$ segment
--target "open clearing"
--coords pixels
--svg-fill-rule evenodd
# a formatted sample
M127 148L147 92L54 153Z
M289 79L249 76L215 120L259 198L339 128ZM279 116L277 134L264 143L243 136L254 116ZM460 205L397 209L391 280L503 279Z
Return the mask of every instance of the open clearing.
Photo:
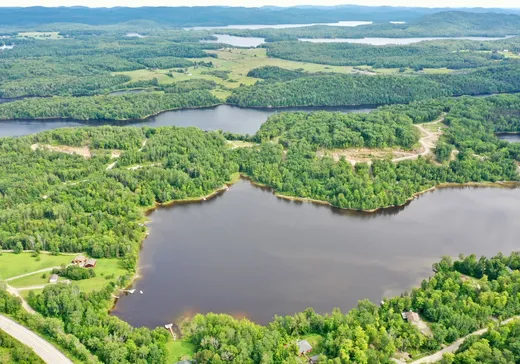
M327 155L331 156L336 162L342 158L344 158L353 165L360 163L366 163L370 164L374 159L390 159L394 162L398 162L406 160L414 160L421 156L426 156L432 153L440 137L443 133L446 127L443 123L445 116L441 116L439 119L429 123L419 124L414 124L415 127L419 129L421 133L421 137L419 141L420 147L414 150L410 151L394 148L356 148L329 150L322 149L317 152L317 156L320 157Z
M212 62L215 66L212 68L198 67L188 67L188 73L180 73L174 72L174 78L167 75L170 69L145 69L123 72L117 72L113 74L125 74L132 78L131 82L137 81L157 79L160 84L170 84L191 79L200 78L214 81L225 88L234 88L238 87L242 84L249 85L256 83L259 79L247 76L247 73L252 69L264 66L276 66L288 69L302 69L307 72L312 73L319 72L352 73L353 69L352 67L326 65L303 62L290 61L267 57L266 50L262 48L252 49L231 49L206 52L216 54L218 58L209 57L197 59L197 61ZM229 71L229 78L225 80L212 75L202 74L208 70ZM230 94L224 89L216 89L213 93L218 97L222 98Z
M195 345L189 342L181 340L175 340L177 341L170 340L166 345L168 352L168 358L169 358L168 362L172 363L176 363L184 357L190 357L194 354L195 350Z
M91 278L84 280L74 281L71 283L80 287L81 291L88 292L102 288L110 281L127 274L127 271L121 267L121 262L117 259L97 259L96 267L92 269L96 272L96 277ZM34 289L41 289L41 286L47 285L52 271L45 272L39 272L7 282L11 286L22 291L33 290L28 287L38 287ZM65 256L66 261L61 264L70 264L72 257L70 256ZM66 278L60 277L58 282L66 280ZM53 266L59 266L59 264Z
M31 145L31 149L34 151L38 149L42 149L69 154L76 154L82 156L86 158L91 158L92 154L88 146L77 147L60 145L37 144Z
M19 38L20 37L28 38L43 39L55 39L64 38L58 33L60 32L22 32L18 33Z
M41 254L37 257L31 257L32 253L26 252L20 254L8 253L3 253L0 256L0 280L4 280L10 278L52 267L59 266L62 264L68 264L72 259L70 255L60 255L56 256L48 254Z

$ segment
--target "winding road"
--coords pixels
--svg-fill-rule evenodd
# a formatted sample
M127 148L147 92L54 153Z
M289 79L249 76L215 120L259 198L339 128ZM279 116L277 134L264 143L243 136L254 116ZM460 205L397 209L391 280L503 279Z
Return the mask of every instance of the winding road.
M439 118L439 119L429 123L418 124L414 124L415 127L420 130L423 135L419 141L424 151L410 156L401 157L392 159L392 162L398 162L406 160L413 160L418 159L419 156L425 156L429 154L433 148L435 148L438 139L441 133L439 132L432 132L426 129L423 125L433 125L440 124L444 122L444 115Z
M70 360L52 345L31 331L7 317L0 315L0 329L32 349L45 363L52 364L72 364L74 363Z
M441 360L445 353L455 353L463 343L468 337L478 335L478 336L482 335L488 331L488 328L484 328L467 335L459 339L452 344L430 355L411 362L406 362L393 358L392 361L397 364L420 364L435 363ZM501 322L500 325L505 325L515 320L520 319L520 316L515 316Z

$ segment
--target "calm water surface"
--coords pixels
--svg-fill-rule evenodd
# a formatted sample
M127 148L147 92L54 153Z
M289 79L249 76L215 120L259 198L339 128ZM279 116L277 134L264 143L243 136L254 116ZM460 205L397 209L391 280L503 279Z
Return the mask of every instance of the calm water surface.
M508 141L509 142L520 143L520 133L509 133L505 134L497 134L498 137L502 140Z
M257 47L265 42L265 38L253 37L240 37L228 35L217 34L213 34L213 36L217 37L217 40L201 40L200 43L218 43L227 44L231 45L235 47Z
M220 130L244 134L254 134L270 115L282 111L308 111L317 109L303 108L273 109L254 109L240 108L227 105L222 105L212 108L180 110L166 112L142 121L127 122L109 121L66 121L57 119L53 120L28 120L0 121L0 137L11 136L19 136L31 134L47 130L65 127L110 125L131 126L149 126L153 127L166 126L194 126L206 130ZM346 112L369 112L374 108L359 107L361 108L319 108L323 110Z
M291 202L276 198L270 191L258 188L243 180L216 198L200 203L179 205L158 209L151 214L150 233L143 246L140 263L142 277L134 287L144 293L124 296L118 302L113 313L133 325L155 327L197 312L224 312L239 316L246 316L259 323L268 323L274 314L291 314L312 306L319 312L330 312L335 306L347 310L355 306L358 300L368 298L376 303L384 296L396 295L412 287L431 274L431 265L445 255L456 256L460 253L492 256L498 252L509 253L520 248L520 189L477 188L443 189L424 195L404 208L374 214L350 213L308 203Z
M321 38L311 39L303 38L298 40L315 43L352 43L359 44L382 45L404 45L416 43L423 41L434 40L457 39L461 39L483 41L490 41L494 40L505 39L506 37L495 38L489 37L433 37L411 38L365 38L358 39L336 38Z

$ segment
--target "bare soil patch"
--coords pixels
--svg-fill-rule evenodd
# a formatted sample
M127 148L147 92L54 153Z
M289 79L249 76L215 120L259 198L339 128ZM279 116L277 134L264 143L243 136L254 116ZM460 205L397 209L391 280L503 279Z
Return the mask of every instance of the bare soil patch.
M59 152L69 154L76 154L82 156L86 158L91 158L92 154L89 147L87 146L76 147L72 146L56 145L36 144L31 145L31 150L44 149L51 151Z

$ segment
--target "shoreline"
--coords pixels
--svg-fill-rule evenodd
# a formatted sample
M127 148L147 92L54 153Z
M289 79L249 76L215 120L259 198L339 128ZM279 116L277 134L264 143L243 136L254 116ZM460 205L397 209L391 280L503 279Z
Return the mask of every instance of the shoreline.
M425 189L414 194L406 200L403 204L381 207L375 209L367 210L340 208L326 201L308 198L303 198L290 196L277 193L276 190L264 184L252 180L251 177L244 173L236 173L231 176L231 180L225 183L225 185L205 196L180 200L175 200L164 203L156 203L154 206L144 209L145 216L148 221L148 215L157 209L165 207L170 207L178 204L199 203L208 199L212 199L226 191L228 188L241 180L246 180L257 188L265 189L269 189L273 195L280 199L292 201L305 202L323 206L327 206L332 209L361 213L372 214L395 208L404 207L423 194L437 190L453 188L464 188L468 187L473 188L504 188L513 189L520 188L520 181L477 182L457 183L444 183ZM118 290L126 290L131 288L142 276L139 264L140 260L140 253L137 260L135 272L131 277L126 285ZM109 307L109 314L117 313L115 311L119 298L114 297ZM142 240L139 246L139 251L141 250L149 233L149 228L147 227Z
M157 209L172 206L177 204L198 203L211 199L221 194L229 189L229 187L241 180L241 175L238 173L231 175L230 180L225 182L224 186L219 188L207 195L200 197L189 198L180 200L174 200L163 203L155 203L153 207L143 208L146 219L144 220L149 220L148 215ZM140 260L140 253L137 258L135 273L131 277L128 283L120 290L127 290L141 277L139 264ZM139 253L149 233L149 228L147 227L143 237L139 245ZM109 311L110 315L114 310L118 302L119 298L113 298L113 300ZM142 224L146 225L146 221Z
M315 105L270 106L241 106L237 104L230 103L223 101L215 104L200 106L184 107L180 107L162 110L156 112L139 118L119 119L76 119L68 117L61 117L57 116L51 117L23 118L10 118L0 119L0 123L4 122L19 121L45 121L54 120L76 122L89 124L89 122L96 123L108 122L115 123L121 123L144 122L151 118L162 114L168 112L188 110L211 109L221 106L226 106L235 107L240 109L261 110L267 111L271 110L282 111L298 111L293 109L306 109L310 112L314 110L327 110L334 111L334 109L349 109L353 110L362 109L368 109L375 110L380 107L395 105L406 105L412 102L400 103L369 104L331 105L323 105L319 106ZM501 93L469 95L469 94L445 96L447 98L474 97L489 97L504 94L519 94L520 92L505 92ZM48 97L24 97L10 102L20 101L25 99L42 98ZM500 132L499 134L519 134L519 132ZM113 97L118 97L123 95L110 95ZM77 96L80 97L90 97L88 96ZM111 94L105 94L106 97ZM125 125L116 125L119 126L127 126Z
M391 209L404 207L414 200L422 195L439 189L472 187L475 188L484 188L488 187L499 188L520 188L520 182L510 181L502 181L498 182L468 182L460 184L461 183L442 183L420 191L416 192L403 203L398 205L392 205L380 207L373 209L364 210L362 209L342 208L334 205L327 201L307 198L296 197L277 193L276 190L264 185L259 185L262 187L270 188L275 196L278 198L286 200L304 202L309 202L315 204L328 206L335 209L347 211L371 214ZM256 184L253 180L251 184Z

